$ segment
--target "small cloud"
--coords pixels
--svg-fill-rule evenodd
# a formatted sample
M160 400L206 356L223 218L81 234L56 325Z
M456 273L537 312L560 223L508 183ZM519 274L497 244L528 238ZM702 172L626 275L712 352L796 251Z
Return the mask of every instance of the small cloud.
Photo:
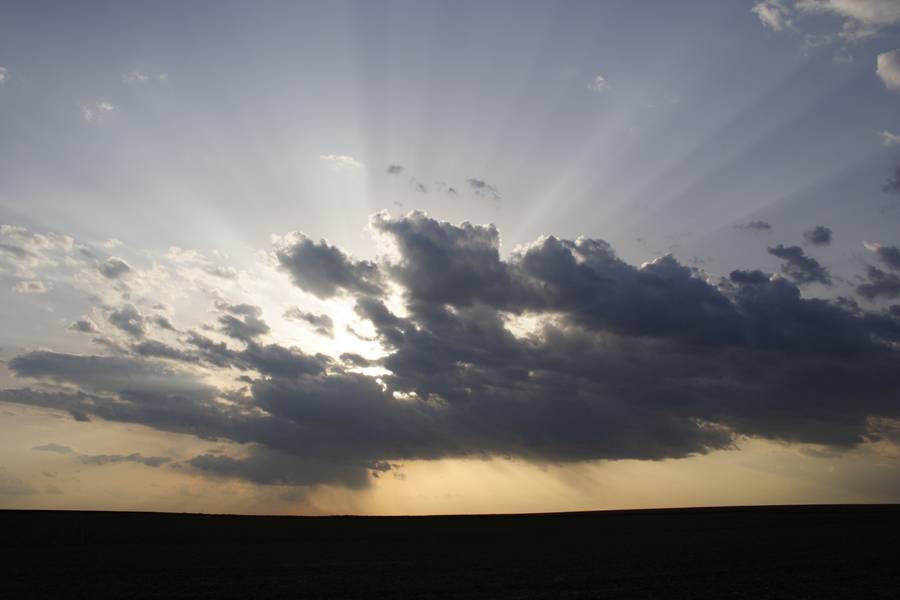
M736 228L741 229L755 231L768 231L772 229L772 225L767 222L760 220L754 220L747 223L735 226Z
M73 454L74 452L72 448L68 446L61 445L54 443L49 443L47 444L33 447L32 450L36 451L51 452L61 454Z
M780 0L765 0L754 5L751 9L765 26L775 31L784 31L792 26L791 9Z
M365 165L353 157L348 155L341 155L330 154L318 156L320 160L327 164L332 171L338 173L347 173L358 172L365 169Z
M608 82L603 76L598 74L588 83L588 89L596 93L601 93L606 90L608 86Z
M0 85L4 84L7 81L8 77L8 69L5 67L0 66Z
M28 281L20 281L13 288L15 292L22 294L41 294L46 293L49 289L44 283L38 280L32 280Z
M403 166L395 164L390 164L386 170L387 174L393 175L397 175L402 173L406 170Z
M803 234L804 238L810 243L817 246L829 245L832 240L833 233L830 228L819 225Z
M147 75L137 70L132 70L122 76L122 80L126 83L141 83L149 81L150 77Z
M102 243L103 248L112 249L123 245L122 241L116 238L110 238Z
M879 54L877 58L876 69L877 74L889 90L900 92L900 48L895 50Z
M495 185L488 184L485 180L474 178L469 178L467 182L469 186L478 196L489 197L498 202L502 197Z
M108 114L116 110L116 106L109 102L104 100L100 100L88 105L81 105L82 117L88 122L102 122L104 115Z
M132 271L132 269L130 265L122 259L114 256L109 258L101 264L99 265L98 269L103 276L109 279L117 279Z
M98 332L98 329L92 321L88 319L81 319L72 323L69 328L70 331L93 334Z
M900 135L884 130L879 134L882 140L883 146L891 146L900 144Z

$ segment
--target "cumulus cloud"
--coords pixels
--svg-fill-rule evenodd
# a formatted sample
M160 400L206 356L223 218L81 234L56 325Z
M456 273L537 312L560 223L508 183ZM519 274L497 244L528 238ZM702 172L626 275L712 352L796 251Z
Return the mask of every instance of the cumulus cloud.
M900 49L896 49L891 51L879 54L877 60L876 72L888 89L894 91L900 91Z
M115 327L128 334L135 337L140 337L144 335L146 331L145 318L133 304L126 304L111 312L108 317L109 323Z
M29 281L23 281L17 282L13 289L16 292L22 294L45 294L49 289L42 281L36 280L31 280Z
M402 173L406 170L402 165L392 164L387 166L386 172L391 175L397 175Z
M91 320L87 319L81 319L74 322L69 326L69 330L82 333L86 333L93 334L98 332L95 324Z
M376 265L368 261L354 261L338 248L322 240L317 243L302 233L295 232L276 240L276 257L281 268L289 273L293 282L300 288L320 298L329 298L343 291L355 293L365 293L376 294L382 291L379 271Z
M133 271L130 265L122 259L115 257L110 257L98 266L99 272L105 277L109 279L118 279Z
M481 456L508 456L536 462L630 459L653 460L683 457L731 447L739 435L848 448L877 438L872 419L900 419L895 390L900 389L900 316L884 309L867 311L848 300L805 298L797 283L827 278L827 271L796 247L773 247L788 276L741 269L718 281L667 256L636 266L625 261L602 239L544 236L501 257L499 232L495 226L442 222L418 211L397 219L381 213L371 220L372 230L395 249L377 263L363 263L328 245L301 236L275 242L286 273L298 285L327 297L343 292L355 301L355 314L371 328L380 351L369 356L347 353L334 357L260 340L257 333L242 332L223 343L190 329L169 344L141 338L107 356L86 356L45 350L22 353L8 361L9 372L27 383L0 391L2 400L240 444L240 454L198 454L183 467L214 477L238 478L264 484L365 486L382 467L410 460ZM263 316L256 305L219 303L217 310L246 324ZM289 317L325 327L323 315L288 309ZM242 388L233 387L234 369L240 371ZM360 367L379 367L377 376L360 372Z
M804 232L803 236L806 241L817 246L829 245L832 241L833 233L831 229L827 227L819 225L810 230Z
M215 306L226 313L218 318L222 333L232 338L246 342L250 342L256 338L268 333L270 329L266 322L261 319L262 311L259 307L246 304L231 304L220 302Z

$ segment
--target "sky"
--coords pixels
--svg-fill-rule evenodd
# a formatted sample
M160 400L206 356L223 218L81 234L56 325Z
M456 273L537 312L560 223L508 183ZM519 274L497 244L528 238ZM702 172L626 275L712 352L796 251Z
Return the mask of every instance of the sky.
M900 501L900 0L649 1L576 2L3 2L0 17L0 507L292 514L408 514L530 512L644 507Z

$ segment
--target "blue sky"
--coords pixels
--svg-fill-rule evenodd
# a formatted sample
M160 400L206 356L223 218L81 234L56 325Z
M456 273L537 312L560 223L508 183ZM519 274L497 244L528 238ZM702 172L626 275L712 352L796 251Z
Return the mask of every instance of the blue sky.
M229 315L249 327L260 317L268 330L239 342L280 344L335 358L352 351L376 362L392 350L355 295L378 288L388 308L405 319L417 286L391 260L407 261L398 224L386 226L381 210L411 228L432 226L403 216L420 209L436 223L495 224L500 258L508 259L543 237L605 239L626 263L636 266L670 255L705 282L755 268L797 284L804 298L855 298L865 312L888 315L891 295L865 296L872 271L900 241L900 196L884 188L900 162L900 4L896 0L769 0L741 2L290 2L98 3L7 2L0 9L0 211L7 251L0 272L0 358L12 365L0 374L5 389L46 386L115 395L121 391L52 374L29 377L14 360L36 350L133 361L138 341L112 316L131 305L147 333L163 315L174 327L159 326L157 342L188 349L190 331L214 331ZM154 466L130 460L100 467L77 452L32 452L28 434L16 449L3 447L8 490L44 489L31 476L47 456L101 469L111 486L149 468L173 486L229 485L189 461L206 451L194 437L176 452L172 436L189 434L137 419L154 448L172 459ZM268 482L232 473L245 489L243 511L332 510L336 507L396 511L473 509L488 501L467 496L457 504L401 502L401 477L381 496L350 479L339 498L321 491L334 481L302 483L303 500L272 499ZM106 443L96 454L133 453L110 416L53 430L53 407L34 408L13 400L0 428L11 431L25 417L41 432L32 445L65 442L78 425L94 428ZM436 464L494 451L477 445L458 453L372 454L372 464L404 464L438 490ZM338 248L349 269L333 255L311 265L346 283L337 297L322 293L324 283L285 258L312 252L292 230ZM494 305L509 331L530 332L563 309L565 301L545 314L528 303ZM154 356L153 368L188 372L223 392L238 393L211 364ZM58 494L10 494L5 502L107 505L102 497L76 496L71 483ZM825 269L828 278L793 271L776 246L793 247ZM288 305L332 321L332 335L319 335L283 314ZM223 453L241 457L267 441L222 435ZM522 474L544 459L572 469L571 461L522 451L516 458ZM757 453L762 439L784 444L803 436L750 433L745 438ZM127 264L127 280L97 270L114 258ZM803 235L818 225L832 230L828 243L812 244ZM69 327L78 320L112 328L78 336ZM577 493L566 507L587 507L595 489ZM623 482L617 505L642 504ZM587 452L575 462L613 460L619 455ZM383 362L366 375L400 377ZM807 491L787 499L835 498ZM551 497L530 509L558 508ZM398 383L394 395L413 393Z

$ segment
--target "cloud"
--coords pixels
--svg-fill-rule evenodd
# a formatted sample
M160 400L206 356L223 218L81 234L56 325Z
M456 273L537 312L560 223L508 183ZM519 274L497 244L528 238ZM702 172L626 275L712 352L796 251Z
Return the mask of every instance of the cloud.
M0 66L0 85L1 85L5 84L8 78L9 74L8 68Z
M135 337L142 337L146 332L145 318L137 309L133 304L126 304L110 313L108 317L108 322L115 327L128 334Z
M863 24L880 27L900 24L900 4L893 0L797 0L796 5L798 10L808 13L823 13L830 14Z
M61 454L75 454L72 448L68 446L61 445L53 443L47 444L33 447L32 450L37 451L49 452Z
M853 57L847 51L847 46L880 35L884 29L900 24L900 5L894 0L764 0L755 4L751 9L757 16L763 25L775 31L792 31L802 35L804 47L808 49L820 46L829 46L839 41L843 48L835 54L834 61L838 63L853 62ZM817 23L810 27L805 27L810 18L823 15L837 20L841 26L825 30Z
M819 225L810 230L804 232L803 236L806 241L817 246L830 245L833 235L833 233L831 229L827 227Z
M49 289L42 281L36 280L31 280L29 281L21 281L16 284L13 289L16 292L22 294L45 294Z
M772 229L772 226L768 222L760 220L754 220L740 225L736 225L735 228L756 231L768 231Z
M787 247L779 243L776 247L768 247L767 252L783 260L781 272L798 284L802 285L812 283L819 283L825 285L831 285L831 280L828 271L814 259L805 255L804 250L798 246Z
M386 172L391 175L397 175L402 173L406 170L402 165L392 164L387 166Z
M607 89L608 85L607 80L603 76L598 74L590 81L588 85L588 89L596 93L601 93Z
M87 333L91 334L99 332L98 331L95 324L91 320L87 319L81 319L74 322L69 326L69 330L82 333Z
M81 109L82 115L85 121L99 123L103 121L105 115L109 114L117 110L116 106L109 102L104 100L99 100L91 104L81 105Z
M354 293L379 294L382 290L380 273L376 265L368 261L354 261L338 248L330 245L323 239L317 243L302 233L294 232L276 240L275 254L279 265L290 275L293 282L301 289L323 299L332 297L343 291Z
M502 197L502 196L494 185L488 184L485 180L474 178L469 178L467 182L471 190L473 190L477 195L490 198L495 201L499 201Z
M867 268L867 282L857 286L856 290L859 295L869 300L888 299L896 299L900 294L900 277L895 274L886 272L876 267L869 265Z
M7 362L10 373L23 381L22 387L0 390L0 400L192 435L205 440L230 440L240 445L240 455L201 453L181 465L211 477L237 478L263 484L365 486L383 464L456 457L506 456L537 463L626 459L657 460L689 456L731 447L742 436L847 448L879 438L872 419L900 419L895 390L900 389L900 316L885 309L866 311L851 300L805 298L796 283L828 277L824 268L796 247L773 247L792 279L755 270L738 270L721 280L694 270L668 255L640 265L628 264L603 239L542 237L501 256L499 231L492 225L442 222L416 211L402 218L374 215L370 228L395 250L376 263L365 263L305 236L275 240L289 274L326 297L342 292L355 301L355 312L374 332L377 353L327 356L242 335L239 349L190 329L169 343L140 338L106 356L86 356L45 350L22 353ZM258 306L219 302L217 310L240 321L263 316ZM289 317L325 327L323 315L288 309ZM360 372L360 367L377 367L378 376ZM375 273L379 284L373 288L364 283ZM306 252L331 258L307 260Z
M128 83L144 83L150 80L150 76L137 70L132 70L122 75L123 82Z
M865 248L875 253L884 265L895 271L900 271L900 249L896 246L886 245L875 243L867 243L864 244Z
M884 129L880 134L881 139L884 146L891 146L900 144L900 135L895 134Z
M90 455L78 453L70 447L52 443L31 448L35 451L51 452L61 454L75 456L78 460L84 464L93 465L102 465L126 462L138 463L155 468L172 461L166 457L146 457L138 453L134 453L127 455L112 454Z
M353 157L348 155L341 155L329 154L327 155L320 155L319 159L325 163L333 172L341 174L348 174L361 171L365 169L365 165Z
M879 54L877 58L877 63L876 72L888 89L894 91L900 91L900 48L892 51Z
M791 16L792 10L781 0L765 0L754 5L751 9L757 16L764 25L776 31L782 31L792 26Z
M110 257L98 266L99 272L105 277L109 279L118 279L133 271L130 265L122 259L115 257Z
M302 311L299 307L291 307L284 312L284 317L288 319L303 321L314 327L317 334L329 337L334 337L334 324L332 318L325 314L316 314L309 312Z
M888 178L882 188L885 193L894 194L900 194L900 164L895 169L893 176Z
M232 338L246 342L250 342L256 338L268 333L270 329L266 322L261 319L262 311L259 307L246 304L232 305L220 302L216 307L229 314L220 316L219 321L222 333Z

